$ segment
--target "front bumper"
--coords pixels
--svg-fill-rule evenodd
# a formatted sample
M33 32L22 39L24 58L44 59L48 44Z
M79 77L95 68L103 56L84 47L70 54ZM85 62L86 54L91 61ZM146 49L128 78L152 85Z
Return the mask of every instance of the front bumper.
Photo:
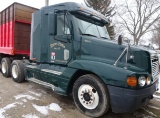
M108 87L109 92L110 96L110 100L111 106L113 112L118 113L131 112L147 104L150 100L151 99L153 98L153 95L157 89L158 79L156 82L149 87L143 89L137 90L133 90L117 87L108 85L107 87Z

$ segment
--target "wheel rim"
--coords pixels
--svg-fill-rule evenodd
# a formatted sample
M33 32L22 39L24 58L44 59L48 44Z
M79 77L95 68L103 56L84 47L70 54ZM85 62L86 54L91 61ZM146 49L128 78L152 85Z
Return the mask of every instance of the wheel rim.
M13 65L12 68L12 74L13 78L17 78L18 76L18 69L16 65Z
M99 96L97 90L91 86L86 84L87 85L81 85L78 90L78 98L80 102L85 108L90 109L94 109L98 106L99 100Z
M4 62L2 62L2 73L6 73L6 69L7 71L6 67L6 63Z

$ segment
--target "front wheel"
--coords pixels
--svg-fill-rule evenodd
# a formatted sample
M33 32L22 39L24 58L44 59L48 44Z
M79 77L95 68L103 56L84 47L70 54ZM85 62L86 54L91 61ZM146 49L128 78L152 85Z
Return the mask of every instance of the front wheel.
M15 60L12 62L11 69L12 79L16 82L20 83L24 81L25 80L24 69L23 63L19 60Z
M101 116L106 113L109 109L109 96L107 88L104 84L98 77L94 75L88 74L89 75L84 75L78 78L78 79L75 83L73 87L73 98L76 105L79 110L83 113L91 117L97 117Z

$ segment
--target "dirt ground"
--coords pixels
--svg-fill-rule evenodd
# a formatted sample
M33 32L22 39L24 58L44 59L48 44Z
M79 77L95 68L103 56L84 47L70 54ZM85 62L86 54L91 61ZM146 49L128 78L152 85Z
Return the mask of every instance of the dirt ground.
M70 97L66 97L58 95L52 92L53 91L42 86L29 82L25 82L20 84L16 83L10 78L4 78L0 73L0 118L88 118L88 117L79 112L76 107L71 96ZM160 118L160 94L156 92L156 95L154 99L150 101L149 105L133 112L134 113L117 114L113 113L110 111L104 116L101 118Z

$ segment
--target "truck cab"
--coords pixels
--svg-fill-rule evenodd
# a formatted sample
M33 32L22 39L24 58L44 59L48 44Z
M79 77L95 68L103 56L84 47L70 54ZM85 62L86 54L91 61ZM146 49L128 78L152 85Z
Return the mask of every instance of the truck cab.
M126 44L119 45L116 41L112 41L109 36L106 28L107 20L103 15L92 9L76 3L68 2L45 7L33 13L32 17L31 40L30 50L31 52L30 57L31 63L27 63L23 64L22 62L17 60L12 63L12 77L14 81L21 82L25 79L45 86L50 88L55 92L62 95L67 95L72 94L75 104L80 111L85 114L92 117L97 117L101 116L111 108L113 112L120 113L133 111L149 102L153 97L154 92L157 90L159 70L158 58L155 52L146 50Z

